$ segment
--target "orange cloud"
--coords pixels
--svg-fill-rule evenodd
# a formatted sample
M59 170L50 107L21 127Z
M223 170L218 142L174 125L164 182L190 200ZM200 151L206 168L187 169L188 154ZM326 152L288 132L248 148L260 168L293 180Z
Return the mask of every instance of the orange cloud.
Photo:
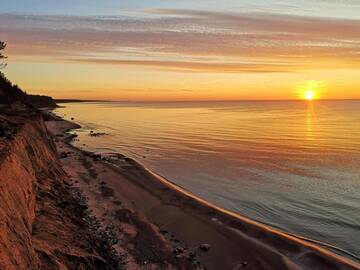
M222 67L224 72L261 72L287 71L292 72L297 65L297 70L317 68L359 67L360 59L360 20L329 19L284 15L224 13L182 10L155 10L157 16L149 19L92 17L0 15L0 29L2 36L9 44L9 54L15 57L30 56L37 60L41 57L51 58L51 61L61 61L65 59L77 59L81 62L102 63L154 66L173 69L210 71L219 72Z
M269 64L235 63L223 63L201 62L172 61L139 60L120 60L98 59L69 59L70 62L82 63L101 64L111 65L128 66L147 66L157 68L164 70L176 71L193 72L205 72L228 73L260 73L283 72L291 72L295 68L290 65L272 64L274 65Z

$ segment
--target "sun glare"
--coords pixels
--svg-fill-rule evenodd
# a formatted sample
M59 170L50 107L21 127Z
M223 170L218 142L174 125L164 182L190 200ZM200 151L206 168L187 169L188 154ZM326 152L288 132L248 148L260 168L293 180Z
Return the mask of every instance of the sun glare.
M308 90L306 91L305 92L305 99L310 101L313 100L314 100L315 96L315 91L313 90Z
M321 99L322 98L322 94L324 91L324 83L320 81L312 80L310 81L306 81L302 86L298 87L297 93L297 97L300 99L309 101Z

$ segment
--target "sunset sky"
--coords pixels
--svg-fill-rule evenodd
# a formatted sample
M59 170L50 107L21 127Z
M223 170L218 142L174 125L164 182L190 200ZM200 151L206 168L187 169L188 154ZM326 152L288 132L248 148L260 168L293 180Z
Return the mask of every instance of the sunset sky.
M105 99L116 100L222 100L253 99L291 99L300 97L309 89L316 92L316 97L329 99L360 98L360 1L356 0L195 0L148 0L144 1L132 0L125 1L113 0L100 1L96 0L17 0L0 3L0 39L7 42L8 67L4 71L8 77L29 92L50 95L57 98Z

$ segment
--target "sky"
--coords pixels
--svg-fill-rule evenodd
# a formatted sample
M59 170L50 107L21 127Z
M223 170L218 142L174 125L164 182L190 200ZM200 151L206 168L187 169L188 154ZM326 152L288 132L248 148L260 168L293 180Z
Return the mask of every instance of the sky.
M360 99L360 0L354 0L197 0L149 0L145 1L133 0L62 0L18 0L2 3L0 9L0 39L7 42L6 52L8 65L4 72L13 81L29 92L48 95L58 98L101 99L116 100L229 100L252 99L291 99L304 97L307 91L316 91L316 98L331 99Z

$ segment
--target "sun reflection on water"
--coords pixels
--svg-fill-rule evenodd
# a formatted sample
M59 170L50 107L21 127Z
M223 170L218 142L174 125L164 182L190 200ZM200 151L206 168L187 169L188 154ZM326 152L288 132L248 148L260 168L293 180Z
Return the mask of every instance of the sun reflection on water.
M313 140L313 128L314 120L316 115L315 114L314 105L312 102L308 102L310 103L307 103L306 116L306 139L309 140Z

